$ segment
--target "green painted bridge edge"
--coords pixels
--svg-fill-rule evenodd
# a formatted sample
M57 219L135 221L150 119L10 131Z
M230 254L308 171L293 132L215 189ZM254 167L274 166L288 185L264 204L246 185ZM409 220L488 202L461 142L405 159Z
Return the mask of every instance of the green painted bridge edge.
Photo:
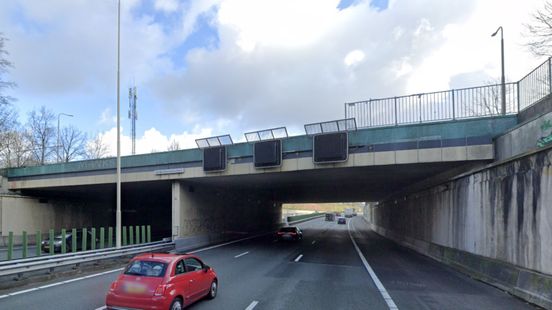
M360 129L349 134L349 146L359 146L383 143L399 142L424 138L438 137L444 139L485 136L495 137L505 132L509 129L517 125L517 116L513 115L504 116L418 124ZM17 177L88 171L95 170L110 170L116 168L116 158L107 158L103 159L88 160L19 168L11 168L3 172L6 177ZM122 156L121 163L123 168L163 165L191 162L202 162L202 151L198 149L183 150L127 156ZM284 153L308 151L312 150L312 136L301 135L283 139L282 148ZM248 157L253 155L253 143L238 143L227 147L228 158Z

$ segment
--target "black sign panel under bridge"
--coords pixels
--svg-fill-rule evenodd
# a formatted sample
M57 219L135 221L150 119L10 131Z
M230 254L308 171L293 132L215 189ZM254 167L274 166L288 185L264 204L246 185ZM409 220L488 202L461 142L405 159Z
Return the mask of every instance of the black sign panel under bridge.
M337 132L333 133L320 134L313 137L313 159L315 163L323 163L342 162L347 160L348 156L348 136L347 132Z
M219 146L215 147L211 147L203 149L203 170L206 172L224 171L226 168L226 164L227 160L226 155L226 150L225 146Z
M277 167L281 165L282 158L281 145L281 140L271 140L267 141L256 142L254 145L254 168L262 168Z

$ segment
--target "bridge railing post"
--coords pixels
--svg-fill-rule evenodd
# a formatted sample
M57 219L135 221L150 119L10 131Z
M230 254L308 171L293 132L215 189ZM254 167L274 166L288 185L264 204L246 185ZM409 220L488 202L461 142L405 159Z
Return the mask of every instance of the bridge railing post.
M455 93L454 89L451 90L452 102L452 119L455 120L456 120L456 115L455 98Z
M151 241L151 225L147 225L147 242L150 243Z
M71 233L71 252L73 253L77 252L77 245L78 241L77 236L77 230L76 228L72 228Z
M397 97L394 97L394 112L395 122L395 126L399 125L398 124L398 112Z
M128 244L127 241L127 228L126 226L122 226L122 245L125 246Z
M36 231L35 240L35 255L38 256L36 257L41 256L41 248L42 238L41 231L39 230Z
M108 248L111 248L113 243L113 227L108 227Z
M146 229L145 225L142 225L141 228L142 243L143 243L147 242L146 237Z
M27 233L28 232L24 231L22 233L22 241L23 245L22 254L22 258L27 258L28 254L28 242Z
M136 243L136 244L140 244L141 243L140 240L140 226L138 225L135 226Z
M65 254L66 252L66 229L62 228L61 231L61 254Z
M10 231L8 234L8 248L7 259L10 260L13 258L13 232Z
M87 245L88 235L87 228L82 228L82 247L81 251L86 251L87 249Z

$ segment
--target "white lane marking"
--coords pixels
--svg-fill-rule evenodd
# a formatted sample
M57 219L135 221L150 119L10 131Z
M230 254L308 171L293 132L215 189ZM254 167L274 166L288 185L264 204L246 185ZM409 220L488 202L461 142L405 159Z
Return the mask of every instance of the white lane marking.
M387 304L390 310L398 310L398 308L389 294L379 279L361 251L358 246L351 233L350 226L351 219L347 224L348 232L351 240L365 268L368 272L378 290Z
M316 242L316 240L314 240L314 242L313 240L311 244L315 244Z
M38 290L38 288L32 288L30 289L24 290L16 292L9 294L7 295L12 296L22 294Z
M303 254L301 254L293 261L298 262L303 256Z
M102 310L106 309L106 306L102 306L95 309L96 310Z
M238 258L245 255L249 254L249 251L247 251L238 255L237 255L233 257Z
M122 270L125 268L120 268L112 270L111 270L99 273L81 277L54 283L34 288L24 290L15 292L0 296L0 299L3 298L14 296L21 294L27 293L52 287L77 281L87 279L104 275L111 273L117 272Z
M254 302L253 300L249 306L244 309L246 310L250 310L254 309L259 302L254 300Z

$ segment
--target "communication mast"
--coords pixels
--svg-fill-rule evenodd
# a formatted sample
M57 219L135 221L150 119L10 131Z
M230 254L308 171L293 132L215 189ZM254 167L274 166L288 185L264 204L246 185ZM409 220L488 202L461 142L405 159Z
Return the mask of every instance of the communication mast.
M135 85L134 87L129 88L129 105L128 118L131 119L131 123L132 123L131 127L132 149L132 155L135 155L136 151L136 131L137 109L137 93Z

